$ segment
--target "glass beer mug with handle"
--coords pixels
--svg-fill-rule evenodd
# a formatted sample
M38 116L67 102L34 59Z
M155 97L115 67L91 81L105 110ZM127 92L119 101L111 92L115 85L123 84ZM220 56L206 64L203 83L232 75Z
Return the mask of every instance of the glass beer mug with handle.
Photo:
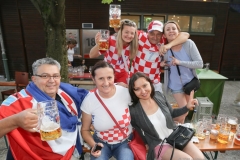
M101 36L100 34L100 38L98 44L98 49L104 51L108 50L109 48L109 30L101 29L100 32Z
M228 143L230 132L230 128L231 130L230 125L229 127L226 123L224 126L223 124L220 128L217 140L219 143L226 144Z
M235 145L240 145L240 124L238 124L237 130L235 135L234 142Z
M111 4L109 8L109 26L113 28L120 28L121 14L121 7L120 5L112 4Z
M230 133L229 140L231 140L232 141L234 137L234 133L235 134L237 130L238 118L230 116L229 116L227 120L227 124L230 128Z
M230 126L231 130L231 132L236 133L238 121L238 118L236 117L229 116L227 122L228 126Z
M59 113L57 105L57 102L54 100L47 100L49 101L45 101L39 102L37 104L37 113L39 117L39 121L38 125L37 130L38 131L40 132L41 140L44 141L54 140L60 137L61 137L62 133L60 125L60 120Z

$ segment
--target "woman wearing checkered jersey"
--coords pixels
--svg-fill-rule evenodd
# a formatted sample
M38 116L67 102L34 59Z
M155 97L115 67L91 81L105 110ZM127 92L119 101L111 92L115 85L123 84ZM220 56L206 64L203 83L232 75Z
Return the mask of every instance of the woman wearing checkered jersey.
M82 126L81 131L83 139L93 148L96 144L102 147L102 150L95 151L91 150L91 160L107 160L113 156L118 160L133 160L133 154L131 150L128 145L128 139L132 139L132 127L130 123L131 119L128 105L132 102L127 88L119 85L114 85L114 70L111 65L104 61L99 61L93 66L91 74L95 83L97 88L96 92L99 96L118 123L122 130L119 129L97 98L94 92L90 92L86 97L83 102L81 106L82 112ZM91 135L90 131L91 123L94 128L94 136Z
M118 30L117 34L111 35L109 39L109 49L105 51L99 51L98 48L98 43L100 39L100 33L98 32L95 37L95 39L96 45L91 49L89 54L90 58L95 58L99 56L100 55L104 55L104 60L113 66L113 67L115 71L115 83L119 83L123 86L128 87L127 82L129 70L130 60L128 59L132 59L136 56L138 47L137 27L135 23L135 22L132 21L127 19L122 19L121 22L120 28Z

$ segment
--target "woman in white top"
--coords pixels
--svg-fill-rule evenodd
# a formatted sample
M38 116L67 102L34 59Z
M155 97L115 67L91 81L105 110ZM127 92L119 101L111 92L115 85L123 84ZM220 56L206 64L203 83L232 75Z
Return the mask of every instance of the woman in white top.
M192 91L189 97L188 104L182 108L172 109L165 96L160 92L155 90L152 82L148 76L143 73L137 72L130 78L129 85L129 90L132 100L132 105L130 106L131 122L132 125L140 135L147 146L148 150L147 160L154 160L152 159L161 160L169 160L172 153L173 147L167 143L163 144L162 150L160 150L160 144L164 138L168 137L176 126L173 120L173 118L177 117L186 113L190 109L194 107L194 104L198 103L196 99L193 99L194 92ZM173 156L173 160L188 159L193 159L204 160L204 157L200 150L190 141L185 147L182 151L175 148Z
M76 47L77 41L74 39L69 39L67 42L67 52L68 60L68 64L72 64L70 65L73 66L73 62L74 56L81 57L83 56L79 55L74 55L74 48Z
M132 127L130 123L131 119L129 111L129 104L131 103L131 99L127 88L119 85L114 85L114 70L111 65L104 61L98 61L92 68L92 73L91 73L93 80L97 87L96 92L99 96L118 123L122 130L119 129L103 106L99 101L96 96L94 92L88 94L84 100L81 106L82 114L82 124L81 133L84 140L93 148L96 144L104 148L99 151L95 151L91 150L91 160L107 160L112 156L119 160L133 160L133 154L131 150L128 145L128 140L126 139L131 139ZM91 123L95 129L94 132L95 132L93 136L91 135L90 131Z

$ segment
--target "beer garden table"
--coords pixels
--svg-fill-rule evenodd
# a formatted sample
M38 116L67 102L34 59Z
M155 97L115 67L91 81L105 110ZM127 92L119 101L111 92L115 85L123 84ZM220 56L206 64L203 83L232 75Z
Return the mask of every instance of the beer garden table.
M212 158L214 160L218 159L217 158L219 150L221 153L225 153L225 151L234 150L240 150L240 145L235 145L234 142L234 137L232 141L230 141L226 144L222 144L216 141L210 140L210 136L205 136L207 137L203 140L199 140L199 143L194 143L203 153L205 157L209 160L211 159ZM211 155L211 158L210 158L206 152L208 152L209 151ZM211 153L211 152L214 152L214 158Z
M94 85L93 81L92 80L91 74L89 73L85 73L82 75L69 75L69 83L75 86L84 85Z
M16 86L16 85L15 81L0 81L0 86ZM21 85L20 83L20 86L24 86L26 85Z

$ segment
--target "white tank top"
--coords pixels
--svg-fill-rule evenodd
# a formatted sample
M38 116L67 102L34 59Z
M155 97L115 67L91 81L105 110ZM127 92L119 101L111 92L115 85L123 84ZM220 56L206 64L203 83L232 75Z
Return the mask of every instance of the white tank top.
M173 130L172 129L168 129L166 125L166 119L160 108L158 108L158 109L154 114L150 115L148 115L148 117L151 122L156 130L159 136L162 140L165 138L166 138L171 134Z

